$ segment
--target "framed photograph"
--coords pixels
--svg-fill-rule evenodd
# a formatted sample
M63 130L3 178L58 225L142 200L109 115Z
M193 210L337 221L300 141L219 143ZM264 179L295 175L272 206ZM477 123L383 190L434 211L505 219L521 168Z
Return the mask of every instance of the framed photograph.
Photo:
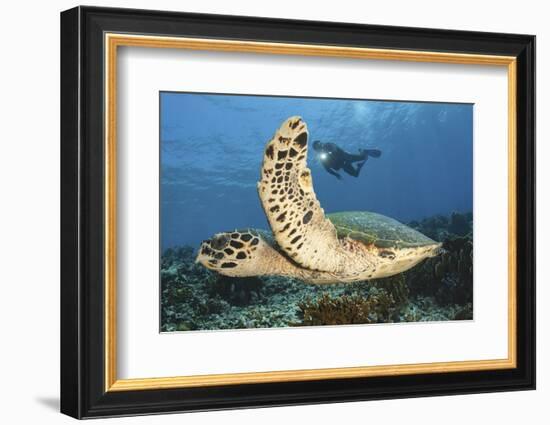
M61 364L61 412L81 418L530 389L535 389L535 231L534 36L120 9L78 7L61 13L61 191L62 195Z

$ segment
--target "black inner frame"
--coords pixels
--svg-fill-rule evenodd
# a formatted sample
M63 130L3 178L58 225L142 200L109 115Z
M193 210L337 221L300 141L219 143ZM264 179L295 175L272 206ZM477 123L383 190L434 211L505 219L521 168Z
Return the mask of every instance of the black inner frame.
M61 13L61 332L61 412L79 418L282 405L287 405L534 389L535 385L535 44L535 36L320 22L123 9L79 7ZM517 62L517 368L491 371L440 373L378 377L155 390L104 392L104 146L104 32L127 33L359 47L515 56Z

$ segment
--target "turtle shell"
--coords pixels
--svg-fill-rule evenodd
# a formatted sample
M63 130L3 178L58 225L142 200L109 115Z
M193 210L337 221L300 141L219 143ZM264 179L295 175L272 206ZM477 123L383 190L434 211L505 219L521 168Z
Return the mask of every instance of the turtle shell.
M420 247L436 244L438 243L419 232L403 224L396 220L377 213L365 211L350 211L327 214L327 218L334 224L339 238L349 237L368 245L373 244L380 248L405 248Z

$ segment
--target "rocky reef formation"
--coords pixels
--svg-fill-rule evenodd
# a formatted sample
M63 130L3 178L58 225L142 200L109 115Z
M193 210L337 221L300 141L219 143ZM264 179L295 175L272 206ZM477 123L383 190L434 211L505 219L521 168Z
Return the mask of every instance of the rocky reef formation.
M440 256L427 260L407 272L388 278L350 284L320 285L309 285L294 279L280 277L244 278L229 278L215 274L194 262L195 253L192 247L169 248L163 253L161 261L161 331L176 331L257 328L427 321L468 320L473 318L473 292L472 275L473 269L472 214L453 213L449 216L435 216L407 224L435 240L441 241L446 252Z
M430 236L443 243L444 253L437 257L429 259L406 273L407 284L413 296L433 296L438 304L445 306L452 305L463 305L468 310L472 311L473 295L473 250L472 215L453 213L448 221L444 216L437 216L418 223L411 223L412 227L426 234L433 232ZM461 310L459 316L470 318L465 312Z
M359 291L355 290L351 295L346 294L338 296L333 296L325 292L314 300L308 298L298 304L300 310L298 314L301 320L296 324L306 326L379 323L387 323L399 321L399 311L403 304L408 301L408 290L405 284L404 274L400 274L394 277L378 280L378 285L374 287L374 281L370 283L369 287Z

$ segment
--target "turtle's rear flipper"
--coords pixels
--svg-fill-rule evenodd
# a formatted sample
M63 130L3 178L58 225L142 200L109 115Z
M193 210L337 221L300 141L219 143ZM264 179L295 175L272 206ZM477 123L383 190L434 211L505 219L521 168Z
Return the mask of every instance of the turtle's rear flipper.
M311 173L307 166L307 151L308 131L305 122L299 117L291 117L284 122L265 148L260 180L258 184L258 190L261 201L277 243L287 256L305 269L333 272L338 271L341 261L335 253L341 248L334 225L326 218L313 189Z

